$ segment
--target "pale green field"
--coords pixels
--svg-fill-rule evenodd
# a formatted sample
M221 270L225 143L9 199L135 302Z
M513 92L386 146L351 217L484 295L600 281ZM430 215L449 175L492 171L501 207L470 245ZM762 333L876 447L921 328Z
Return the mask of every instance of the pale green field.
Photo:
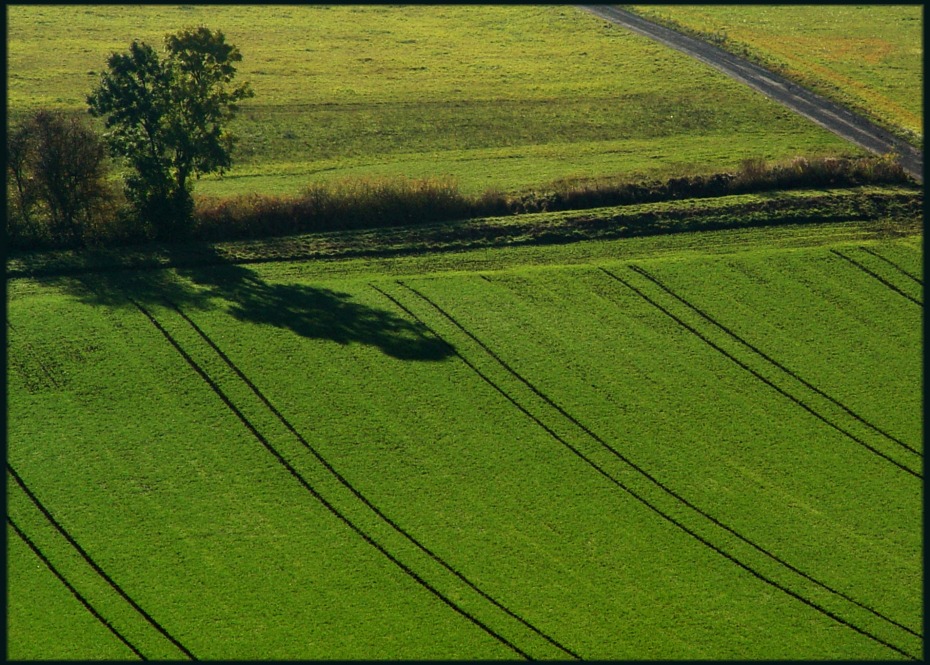
M669 19L694 30L726 36L723 47L738 50L746 48L768 63L783 68L787 74L842 102L853 106L920 143L923 136L923 8L920 4L908 5L869 4L865 5L775 5L644 5L631 7L644 15Z
M557 179L620 175L637 178L734 169L745 158L783 159L802 154L859 154L859 150L696 61L572 7L564 6L132 6L8 6L8 104L12 119L39 105L80 111L110 51L126 49L132 38L160 45L163 35L200 22L223 31L242 50L241 79L250 81L257 95L245 105L235 127L241 139L237 163L224 179L207 178L196 186L202 194L296 193L310 181L365 176L453 177L467 194L493 188L513 192L543 186Z

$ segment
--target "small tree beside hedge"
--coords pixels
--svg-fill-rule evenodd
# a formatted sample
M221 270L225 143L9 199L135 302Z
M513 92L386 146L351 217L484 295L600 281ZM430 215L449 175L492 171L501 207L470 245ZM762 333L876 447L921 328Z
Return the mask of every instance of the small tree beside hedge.
M78 118L58 112L39 110L9 132L7 144L7 233L11 245L19 245L39 242L62 246L78 246L86 243L93 228L112 215L114 193L107 180L108 172L105 146L96 133Z

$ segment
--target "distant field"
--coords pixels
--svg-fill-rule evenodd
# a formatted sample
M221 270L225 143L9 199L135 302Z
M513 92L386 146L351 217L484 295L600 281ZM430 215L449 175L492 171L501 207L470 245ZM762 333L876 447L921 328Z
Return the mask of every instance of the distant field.
M8 7L8 103L12 119L33 108L44 106L80 111L110 52L125 49L133 38L159 45L165 33L201 23L223 30L242 51L241 79L251 81L257 96L245 105L236 126L241 142L236 165L223 180L208 178L197 183L197 192L222 195L249 192L294 194L311 181L360 176L454 177L466 193L495 188L508 192L543 186L556 179L606 176L654 177L731 169L747 158L783 159L798 155L860 154L856 148L690 58L569 6L166 6L23 5Z
M819 5L768 6L708 5L647 5L631 7L645 15L674 21L690 29L726 38L721 46L739 52L744 48L766 62L782 68L789 75L845 104L851 105L922 144L923 130L923 9L921 5L870 5Z
M879 239L861 223L837 223L376 259L277 263L16 280L9 284L8 656L12 658L120 658L285 659L831 659L876 660L922 657L922 256L920 235ZM73 586L69 593L50 565Z

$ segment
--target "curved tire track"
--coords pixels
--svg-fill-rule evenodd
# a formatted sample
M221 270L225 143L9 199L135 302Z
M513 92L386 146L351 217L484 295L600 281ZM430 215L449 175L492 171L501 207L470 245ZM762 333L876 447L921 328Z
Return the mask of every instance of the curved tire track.
M807 404L775 384L738 358L721 347L699 331L682 320L674 314L627 281L599 266L600 270L631 290L695 336L770 387L824 423L898 468L919 480L923 479L922 473L914 470L871 445L820 414Z
M484 632L526 660L532 660L530 655L459 605L432 585L411 568L397 558L345 515L314 488L257 429L253 424L197 362L183 349L179 343L158 321L155 317L136 300L128 298L131 303L142 313L231 411L268 452L284 467L287 472L334 516L436 598Z
M556 440L613 484L663 519L722 556L753 576L858 633L910 659L917 660L915 656L849 621L835 613L761 573L713 543L627 486L540 420L466 358L452 345L446 342L455 354L484 381ZM682 503L766 555L793 571L828 591L857 605L884 620L915 635L913 631L818 581L755 544L689 502L607 444L597 435L521 376L492 350L434 302L402 281L394 281L430 305L477 344L502 367L558 412L628 465ZM411 310L391 295L370 284L374 288L440 339L445 339Z
M686 35L619 8L605 5L580 5L582 9L684 53L751 87L771 99L802 115L822 127L876 154L895 153L901 166L920 184L923 180L923 159L921 151L868 120L782 76L701 40Z
M906 450L922 458L924 454L868 421L837 400L804 379L775 359L771 357L699 308L680 296L664 283L641 267L636 265L629 265L631 269L653 282L660 288L712 324L740 343L814 392L820 395L861 423L880 435L902 447Z
M913 275L909 272L902 268L891 260L867 247L861 245L859 249L864 252L869 254L883 261L891 266L904 275L923 287L923 280Z
M896 620L817 579L744 536L731 527L692 503L625 456L580 422L547 396L539 391L502 360L482 342L436 305L421 295L478 344L501 365L550 405L612 454L676 500L762 554L794 573L830 593L868 612L879 619L912 635L922 639L922 634ZM480 276L490 283L494 283L484 275ZM638 266L629 266L636 271ZM608 271L599 268L603 273Z
M208 335L204 330L175 304L169 300L168 304L185 320L266 407L284 426L316 459L327 471L333 477L383 522L388 525L426 555L495 607L517 621L553 646L576 660L583 659L579 655L557 641L505 606L480 588L463 574L422 543L374 504L331 465L329 461L307 441L293 425L274 405L268 398Z
M88 553L51 513L32 491L11 464L7 463L7 469L8 473L33 504L43 515L46 519L97 574L149 624L170 642L188 658L192 660L198 660L190 650L186 647L136 602L128 594L110 575L106 573Z
M923 302L912 297L895 285L857 261L834 249L830 249L830 252L846 261L867 274L874 278L893 291L897 293L913 303L923 308Z
M106 619L65 577L51 562L39 548L23 531L13 520L9 515L6 520L20 538L67 589L85 608L95 619L103 625L138 657L142 660L148 660L139 649L135 646Z

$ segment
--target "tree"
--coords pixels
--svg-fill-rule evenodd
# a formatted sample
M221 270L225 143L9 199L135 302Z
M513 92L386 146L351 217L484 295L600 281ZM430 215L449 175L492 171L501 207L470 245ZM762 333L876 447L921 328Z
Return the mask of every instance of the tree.
M126 178L127 196L157 238L167 239L182 236L190 221L193 209L191 178L214 172L221 173L230 167L234 138L225 127L234 116L239 101L254 96L248 84L231 86L241 54L235 46L227 43L222 32L200 27L165 36L164 58L145 43L133 41L127 53L113 53L97 87L87 98L91 115L105 118L106 136L112 155L125 158L134 172Z
M7 146L8 191L11 195L10 214L18 215L19 227L32 227L43 212L51 240L72 244L81 241L86 228L110 198L110 190L107 184L106 149L98 135L77 118L57 112L39 110L9 133ZM21 233L25 228L18 228L13 234Z

